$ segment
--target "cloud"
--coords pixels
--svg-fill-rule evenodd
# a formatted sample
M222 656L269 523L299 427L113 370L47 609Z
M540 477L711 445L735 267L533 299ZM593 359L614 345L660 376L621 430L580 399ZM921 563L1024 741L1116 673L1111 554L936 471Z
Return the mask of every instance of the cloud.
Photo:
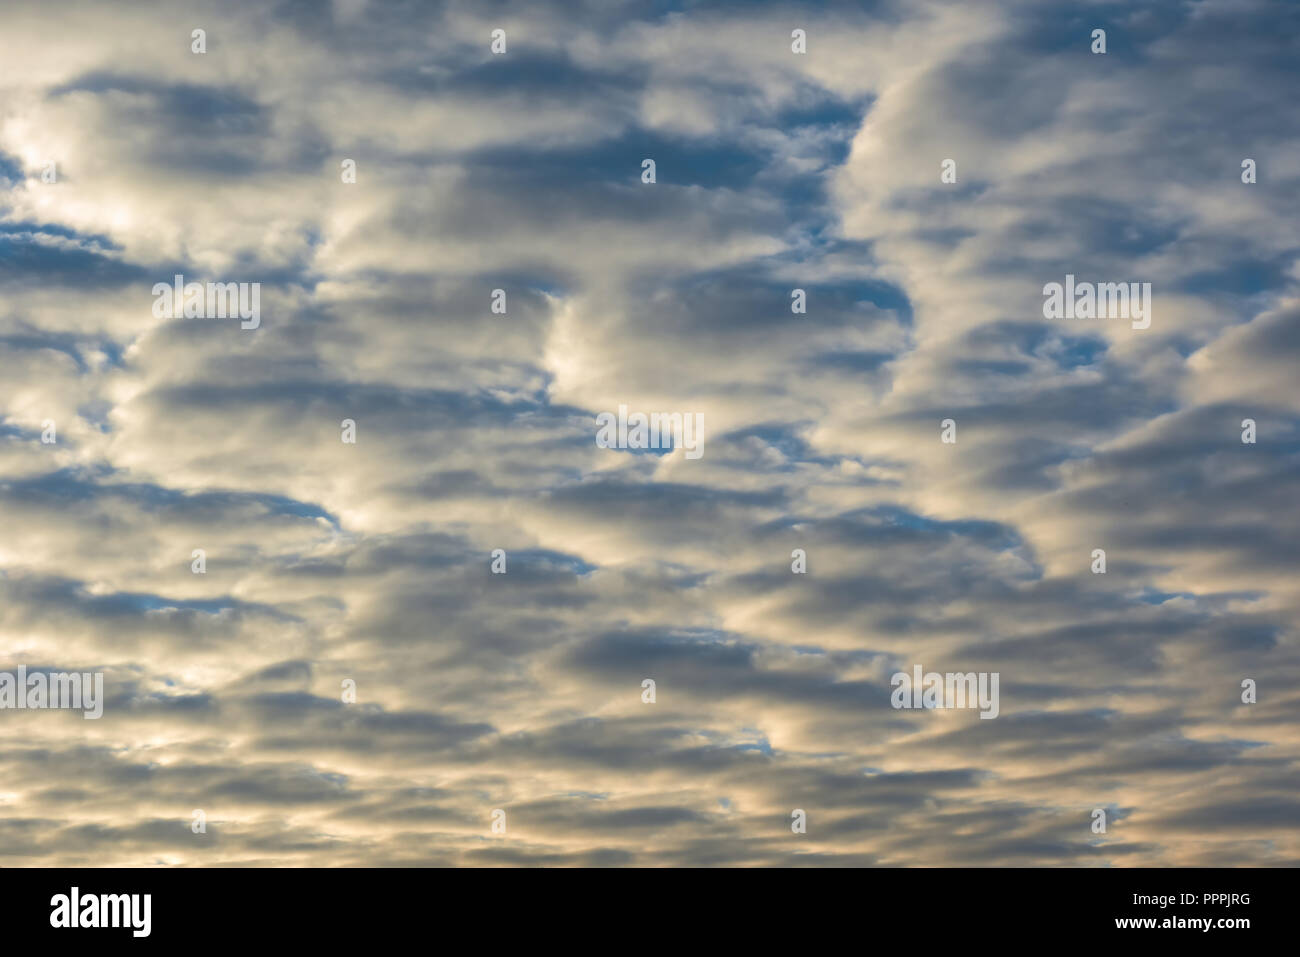
M1299 758L1296 633L1298 248L1294 12L1254 1L1156 5L1015 3L827 5L339 3L74 5L54 19L44 4L13 0L1 41L0 183L0 667L104 672L104 718L33 710L0 713L0 855L16 865L1091 866L1294 864L1300 857L1294 788ZM1070 274L1089 282L1151 282L1153 322L1043 318L1043 286ZM597 447L596 416L617 409L703 414L703 455ZM184 280L261 283L261 325L154 316L152 286ZM1001 713L890 708L892 674L999 672ZM1094 26L1108 30L1105 56L1088 51ZM808 53L791 53L793 27L807 29ZM194 26L207 30L208 53L190 52ZM1092 809L1108 809L1108 832L1091 832Z

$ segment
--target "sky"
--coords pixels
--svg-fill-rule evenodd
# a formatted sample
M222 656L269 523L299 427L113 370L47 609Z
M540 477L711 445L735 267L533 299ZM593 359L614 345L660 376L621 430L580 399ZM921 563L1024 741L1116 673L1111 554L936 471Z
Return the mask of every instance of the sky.
M1300 5L1266 1L881 3L99 2L5 0L0 23L0 671L103 673L102 718L71 709L0 709L0 866L1275 866L1300 864L1300 506ZM922 671L1000 676L996 718L971 708L895 708L893 675ZM1047 318L1045 286L1076 282L1149 284L1148 327L1122 316ZM701 421L699 447L608 448L597 423L620 408ZM257 319L176 316L158 301L179 274L185 282L259 284Z

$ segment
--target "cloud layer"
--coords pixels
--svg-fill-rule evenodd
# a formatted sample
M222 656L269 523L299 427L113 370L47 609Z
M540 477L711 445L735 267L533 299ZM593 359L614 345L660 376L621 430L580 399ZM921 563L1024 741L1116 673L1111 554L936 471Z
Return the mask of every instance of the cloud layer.
M1296 641L1300 547L1300 69L1300 8L1260 2L759 4L87 3L10 0L0 19L0 668L105 672L104 717L0 710L0 863L23 865L1294 865L1300 863L1300 656ZM704 414L704 457L597 448L596 415L619 408ZM892 709L890 675L913 668L1001 674L1001 714ZM1153 324L1043 318L1043 285L1064 279L1153 284ZM261 324L156 317L152 286L186 280L261 283Z

